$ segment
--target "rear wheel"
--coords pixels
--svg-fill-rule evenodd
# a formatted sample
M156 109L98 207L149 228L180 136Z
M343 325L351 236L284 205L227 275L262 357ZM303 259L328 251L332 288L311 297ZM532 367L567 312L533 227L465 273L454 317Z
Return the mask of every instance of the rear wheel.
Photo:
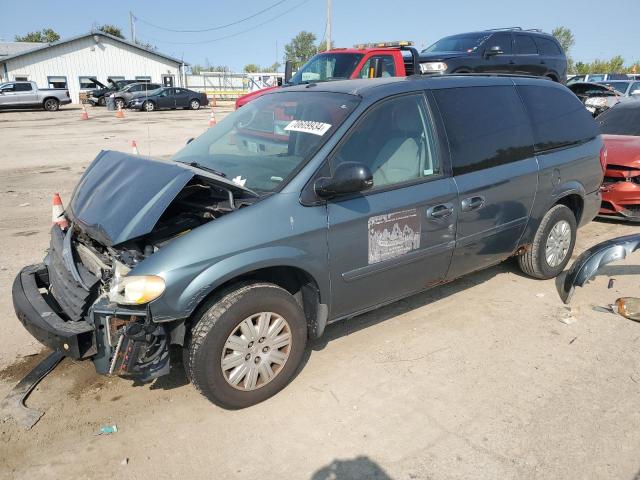
M523 272L535 278L544 279L552 278L561 273L569 261L575 245L577 222L573 212L564 205L556 205L548 211L541 222L535 235L533 243L525 253L518 257L519 265Z
M200 107L200 101L196 99L192 99L190 102L190 109L194 110L198 110Z
M59 103L57 99L53 98L49 98L45 100L43 104L43 108L48 111L57 111L59 108Z
M211 401L225 408L235 409L248 407L265 400L278 392L287 385L294 375L302 359L306 345L307 331L304 313L292 295L276 285L267 283L251 283L242 285L226 293L202 313L193 328L184 351L184 365L189 379L198 390Z
M145 101L142 106L143 110L150 112L154 111L156 108L154 102L150 101Z

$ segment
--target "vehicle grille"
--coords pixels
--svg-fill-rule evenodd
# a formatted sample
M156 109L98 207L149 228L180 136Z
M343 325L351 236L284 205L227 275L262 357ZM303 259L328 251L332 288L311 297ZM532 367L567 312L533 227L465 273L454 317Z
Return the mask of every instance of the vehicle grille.
M77 259L77 255L74 255L74 262L80 278L88 290L78 283L67 266L63 257L63 251L64 233L55 225L52 231L50 248L45 263L48 269L50 288L50 293L68 319L74 321L82 320L97 297L100 282L99 278L90 273Z

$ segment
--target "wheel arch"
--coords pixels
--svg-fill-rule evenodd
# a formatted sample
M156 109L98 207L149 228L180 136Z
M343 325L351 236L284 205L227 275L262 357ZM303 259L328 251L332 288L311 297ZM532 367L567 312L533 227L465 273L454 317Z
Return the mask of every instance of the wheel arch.
M50 100L55 100L58 104L58 105L60 104L60 100L56 97L51 95L49 96L44 97L42 101L42 105L44 106L47 101Z

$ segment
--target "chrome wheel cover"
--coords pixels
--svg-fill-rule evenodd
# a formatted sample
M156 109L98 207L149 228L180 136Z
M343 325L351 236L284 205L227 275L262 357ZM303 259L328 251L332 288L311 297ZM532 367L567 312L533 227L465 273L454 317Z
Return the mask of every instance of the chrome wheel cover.
M227 339L224 346L221 359L221 370L227 383L238 390L247 391L255 390L266 385L281 372L290 354L292 342L291 330L287 321L281 316L272 312L260 312L245 319L237 325Z
M546 242L545 251L545 256L547 264L551 267L556 267L562 263L566 257L571 243L572 232L571 231L571 227L567 221L561 220L554 225L549 234Z
M190 105L193 110L199 109L200 105L200 103L199 102L194 100L195 101L192 101Z
M153 111L155 108L154 104L152 102L148 101L144 103L144 109L147 111Z

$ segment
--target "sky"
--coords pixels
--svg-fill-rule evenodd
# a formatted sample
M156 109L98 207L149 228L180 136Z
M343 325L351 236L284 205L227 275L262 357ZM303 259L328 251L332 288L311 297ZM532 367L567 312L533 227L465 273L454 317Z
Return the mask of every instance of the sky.
M16 35L51 27L64 38L88 32L94 25L107 23L119 26L129 39L129 11L136 17L136 35L138 39L153 44L162 52L195 64L227 65L234 71L241 71L244 65L251 63L267 66L282 60L286 43L303 29L315 33L319 43L325 33L327 0L279 0L199 1L183 0L179 2L165 0L143 1L115 1L95 4L74 0L55 2L43 0L22 1L0 0L0 40L12 41ZM333 0L333 42L337 47L349 47L357 43L399 40L412 40L420 49L447 35L491 28L518 26L525 28L539 28L547 32L560 24L573 30L576 43L570 55L577 61L588 61L620 54L628 64L640 59L640 0L622 0L611 7L587 8L594 0L516 0L452 1L406 0L402 2L383 0ZM175 32L166 30L210 30L197 32Z

